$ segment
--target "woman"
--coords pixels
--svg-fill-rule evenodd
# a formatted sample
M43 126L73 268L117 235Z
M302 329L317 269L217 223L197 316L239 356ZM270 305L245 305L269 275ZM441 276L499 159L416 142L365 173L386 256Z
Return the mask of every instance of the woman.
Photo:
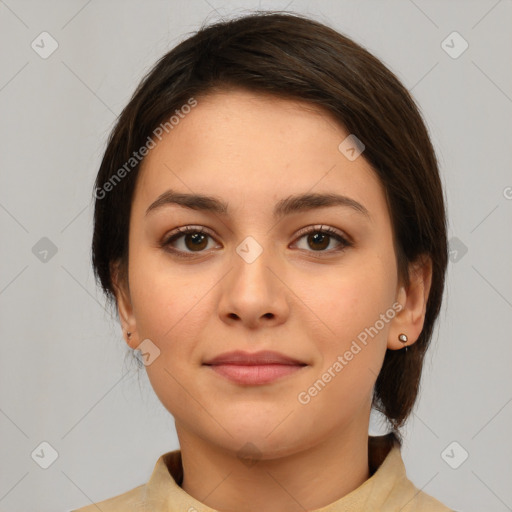
M164 56L141 83L114 128L97 177L93 253L95 275L117 311L128 346L139 351L155 393L174 418L181 449L161 455L147 484L79 511L275 511L450 510L408 481L400 452L400 431L416 400L423 361L441 305L447 261L446 223L443 194L435 155L421 116L407 91L381 62L348 38L313 20L284 13L260 13L205 27ZM381 437L368 436L371 407L386 415L391 432Z

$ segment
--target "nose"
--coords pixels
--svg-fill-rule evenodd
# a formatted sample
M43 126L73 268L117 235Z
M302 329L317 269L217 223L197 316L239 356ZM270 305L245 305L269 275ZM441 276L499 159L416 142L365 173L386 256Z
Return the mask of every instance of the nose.
M267 326L276 326L285 322L289 314L289 306L287 288L283 282L284 273L282 263L272 255L270 250L265 249L255 260L246 259L235 252L232 259L232 269L222 281L221 297L218 306L218 312L222 321L231 325L238 323L250 329L255 329Z

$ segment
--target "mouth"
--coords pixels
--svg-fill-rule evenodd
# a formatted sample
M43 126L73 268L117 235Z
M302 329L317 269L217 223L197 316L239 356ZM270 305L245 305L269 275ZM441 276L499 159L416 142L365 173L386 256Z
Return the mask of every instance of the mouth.
M254 353L236 351L219 355L211 359L202 364L208 367L221 376L240 385L253 386L268 384L293 374L307 366L307 364L298 360L273 351L265 351Z

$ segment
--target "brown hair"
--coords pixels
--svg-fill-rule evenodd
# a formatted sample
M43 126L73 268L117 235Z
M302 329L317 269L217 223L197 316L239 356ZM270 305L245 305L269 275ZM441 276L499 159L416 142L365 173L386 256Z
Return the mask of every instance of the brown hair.
M402 284L409 285L408 264L427 254L432 260L432 280L423 329L419 338L408 350L388 350L374 388L373 407L388 418L396 441L401 442L399 430L411 412L418 394L423 361L441 305L448 256L444 199L436 158L427 130L415 102L393 73L376 58L356 43L323 24L294 13L266 11L206 26L164 55L140 83L112 130L95 184L95 206L92 260L95 275L111 304L115 304L112 274L112 264L118 261L121 281L127 283L128 242L131 205L140 163L132 161L134 152L145 145L153 131L192 98L233 87L311 103L328 111L350 132L365 144L363 156L372 166L384 188L392 224L398 274ZM133 169L125 168L130 160Z

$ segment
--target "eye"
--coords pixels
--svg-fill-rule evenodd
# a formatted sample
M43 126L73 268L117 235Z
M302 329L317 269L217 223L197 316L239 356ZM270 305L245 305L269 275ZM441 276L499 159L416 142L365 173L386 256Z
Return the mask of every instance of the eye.
M303 228L299 233L298 241L305 238L305 243L306 247L299 247L299 249L308 250L308 247L314 250L308 252L326 252L330 253L334 252L341 251L353 245L339 232L332 227L314 226L312 227ZM334 240L337 244L336 248L332 248L331 243Z
M198 226L186 226L178 228L168 236L160 243L161 247L168 251L181 257L188 257L194 253L202 253L213 248L209 243L214 238L204 227ZM327 253L340 252L354 244L349 241L339 232L333 228L320 225L307 227L299 231L297 241L293 245L297 245L299 249L319 253ZM304 238L306 247L300 247L299 241ZM332 246L334 241L334 249Z
M161 243L162 247L180 256L185 256L191 253L199 253L204 252L205 249L210 249L213 247L209 247L209 239L214 239L203 227L193 226L186 226L178 228Z

